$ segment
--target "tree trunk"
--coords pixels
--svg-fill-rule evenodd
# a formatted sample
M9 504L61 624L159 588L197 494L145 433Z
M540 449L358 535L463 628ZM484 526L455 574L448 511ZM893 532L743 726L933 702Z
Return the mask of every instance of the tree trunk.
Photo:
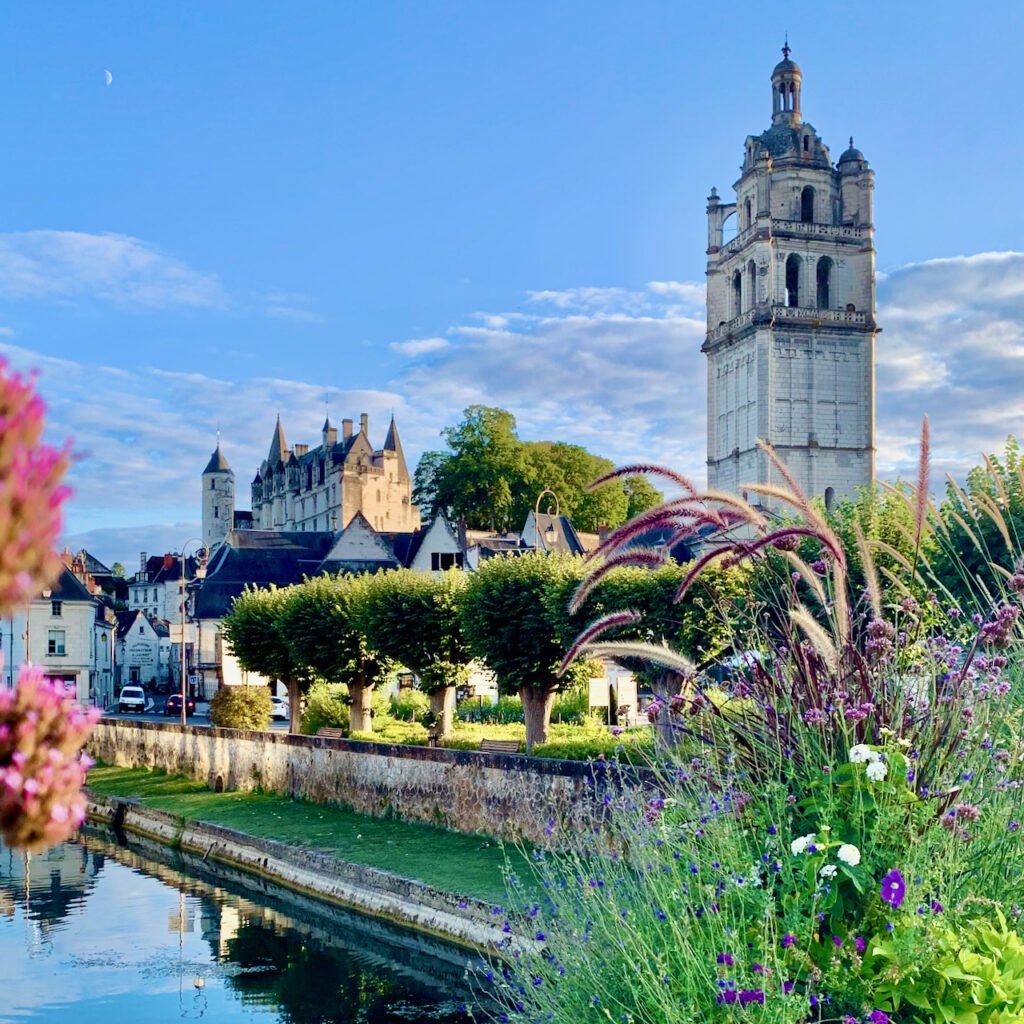
M519 691L523 707L526 730L526 752L530 752L536 743L547 742L551 713L555 696L555 690L542 690L536 687L523 686Z
M295 734L301 733L302 703L302 694L300 684L295 680L287 680L285 684L289 701L289 732Z
M651 689L655 696L660 707L654 723L657 746L664 751L674 746L680 734L676 725L676 716L669 710L671 698L681 694L685 678L678 673L670 671L659 674L651 680Z
M434 723L431 730L440 742L452 735L456 690L454 686L449 686L431 692L429 696L430 702L430 711L434 719Z
M350 703L350 732L372 732L371 701L373 686L365 683L365 677L360 673L359 681L349 685Z

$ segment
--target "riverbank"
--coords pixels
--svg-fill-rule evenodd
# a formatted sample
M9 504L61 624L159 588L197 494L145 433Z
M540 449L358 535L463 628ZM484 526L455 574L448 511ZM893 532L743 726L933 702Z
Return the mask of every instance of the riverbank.
M158 772L102 766L89 773L89 818L273 881L308 896L363 911L476 948L487 948L500 940L507 920L502 909L506 863L527 875L530 866L521 853L477 837L461 835L428 826L368 817L348 811L262 793L216 793L191 780Z

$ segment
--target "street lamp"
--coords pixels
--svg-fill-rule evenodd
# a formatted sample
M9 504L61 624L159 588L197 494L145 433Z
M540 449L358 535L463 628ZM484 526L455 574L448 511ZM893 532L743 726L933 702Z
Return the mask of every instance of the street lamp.
M557 495L550 487L545 487L539 494L535 504L535 526L534 549L535 553L539 550L540 530L539 522L540 506L542 501L545 496L549 496L554 500L555 510L554 514L556 518L560 518L560 503ZM557 532L552 525L546 533L549 540L554 540L557 536Z
M198 544L202 547L203 542L197 538L191 538L182 545L180 553L180 589L181 659L181 726L186 727L187 691L187 675L185 629L186 623L186 600L185 577L186 551L189 544Z

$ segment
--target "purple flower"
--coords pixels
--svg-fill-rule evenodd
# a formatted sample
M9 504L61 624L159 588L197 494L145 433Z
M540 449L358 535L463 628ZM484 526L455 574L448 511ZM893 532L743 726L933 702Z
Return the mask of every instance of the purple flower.
M898 909L904 900L906 892L906 884L900 872L896 869L891 869L882 881L880 894L882 899L894 909Z
M875 1009L868 1015L867 1020L872 1024L889 1024L889 1017L885 1012Z
M864 953L866 948L866 941L862 936L858 936L854 938L854 943L856 948L859 953Z
M791 934L785 934L782 939L782 947L785 949L793 946L798 942L795 936Z
M733 957L727 953L719 953L717 957L717 963L722 965L733 966L734 962Z
M765 997L763 990L759 989L747 989L739 991L739 1001L741 1006L746 1006L751 1004L764 1005Z
M794 987L794 983L792 980L788 980L783 983L783 993L788 996L792 991Z
M832 935L832 942L836 948L841 948L843 944L842 938L836 935Z

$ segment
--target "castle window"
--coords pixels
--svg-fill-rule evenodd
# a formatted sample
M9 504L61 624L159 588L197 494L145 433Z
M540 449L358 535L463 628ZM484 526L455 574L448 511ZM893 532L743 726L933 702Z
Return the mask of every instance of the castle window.
M799 282L802 262L800 256L794 253L787 257L785 268L786 307L799 307Z
M826 510L831 511L834 506L834 488L830 486L825 489L824 495L824 499Z
M744 208L745 206L745 227L750 227L752 223L752 205L749 196L745 201Z
M215 490L215 480L211 480L211 484L210 488L211 490Z
M805 153L809 152L809 138L806 134L803 138L803 150Z
M804 223L814 223L814 204L815 192L814 188L806 185L801 194L800 220Z
M739 316L742 311L742 276L739 270L735 270L733 277L733 317Z
M218 517L219 519L219 507L215 506L214 505L213 512L213 518L217 519Z
M748 278L748 307L752 308L756 305L757 301L756 272L756 266L753 260L748 262L747 272Z
M832 265L831 257L825 256L818 260L816 271L817 295L817 307L823 309L830 309L830 284Z

